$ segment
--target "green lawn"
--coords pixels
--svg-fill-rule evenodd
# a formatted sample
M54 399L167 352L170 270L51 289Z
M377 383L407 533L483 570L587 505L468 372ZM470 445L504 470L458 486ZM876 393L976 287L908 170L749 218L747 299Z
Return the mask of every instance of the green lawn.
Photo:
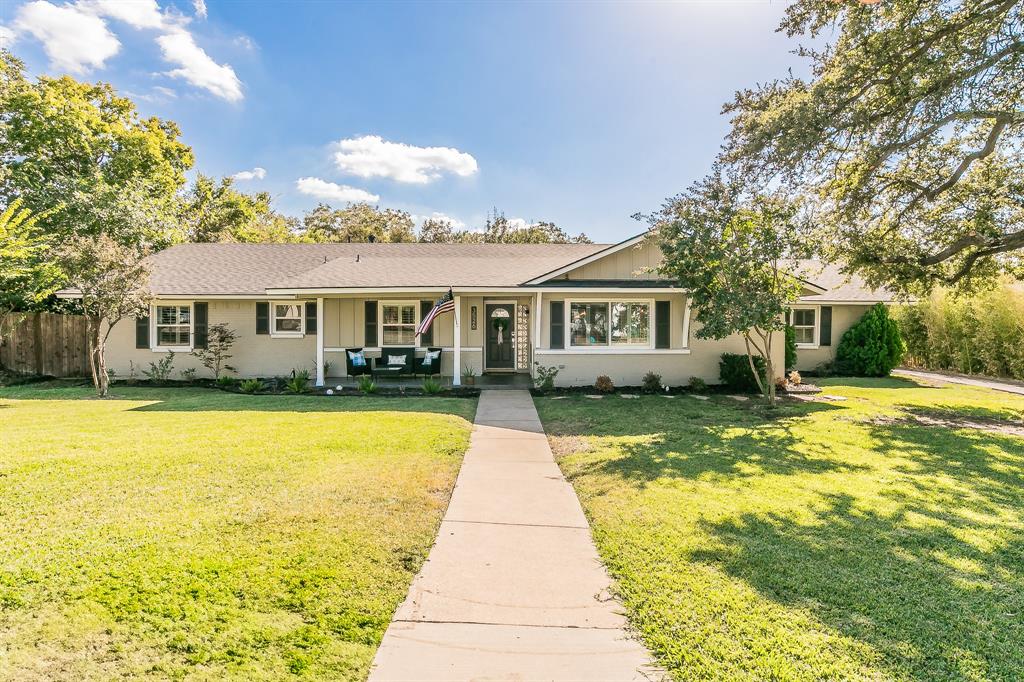
M115 388L112 400L88 399L88 389L46 386L0 389L0 679L102 680L141 677L163 678L277 680L298 673L314 679L363 679L386 626L433 541L467 443L476 401L461 399L328 398L304 396L242 396L204 389Z
M536 399L562 470L572 480L592 524L599 550L613 575L634 627L676 679L817 680L821 679L1018 680L1024 675L1024 436L1024 397L969 387L925 387L903 379L822 381L828 393L848 397L844 402L785 405L768 418L764 410L720 396L705 403L690 397Z

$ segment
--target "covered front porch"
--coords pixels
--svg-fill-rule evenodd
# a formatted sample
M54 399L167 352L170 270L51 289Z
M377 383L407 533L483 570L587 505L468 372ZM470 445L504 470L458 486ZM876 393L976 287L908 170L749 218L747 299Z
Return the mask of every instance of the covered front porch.
M361 351L372 367L387 364L393 351L412 352L419 362L429 350L440 351L439 379L446 385L461 386L470 381L482 388L510 385L520 388L529 386L536 339L540 339L539 293L523 295L521 290L513 293L497 291L454 292L454 310L438 315L427 332L420 337L415 334L416 327L448 289L412 290L366 294L342 294L303 299L316 308L315 352L316 386L351 385L358 379L350 375L346 361L346 353ZM380 379L383 385L421 385L422 377L404 375Z

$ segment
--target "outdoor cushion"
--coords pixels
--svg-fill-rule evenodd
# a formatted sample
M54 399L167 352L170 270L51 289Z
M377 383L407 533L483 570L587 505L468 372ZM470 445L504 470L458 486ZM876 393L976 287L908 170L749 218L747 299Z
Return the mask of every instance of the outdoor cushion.
M432 366L436 360L440 357L441 351L427 351L424 356L423 365L426 366Z
M390 366L399 365L405 365L406 361L406 357L403 355L388 355L388 360L387 364Z
M366 367L366 359L363 351L354 352L352 351L347 351L351 361L352 367Z

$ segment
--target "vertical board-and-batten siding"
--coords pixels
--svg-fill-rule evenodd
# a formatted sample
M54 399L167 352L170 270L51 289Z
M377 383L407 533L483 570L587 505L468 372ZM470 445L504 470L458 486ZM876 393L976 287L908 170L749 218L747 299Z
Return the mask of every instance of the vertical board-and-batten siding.
M0 347L0 366L19 373L29 373L59 377L86 376L90 374L88 355L87 325L85 316L68 315L43 312L20 315L16 314L4 317L0 322L5 330L13 323L13 330Z
M642 241L635 245L626 247L619 251L567 272L562 278L572 280L621 280L634 279L647 280L661 278L654 270L661 261L661 251L655 243L648 241Z

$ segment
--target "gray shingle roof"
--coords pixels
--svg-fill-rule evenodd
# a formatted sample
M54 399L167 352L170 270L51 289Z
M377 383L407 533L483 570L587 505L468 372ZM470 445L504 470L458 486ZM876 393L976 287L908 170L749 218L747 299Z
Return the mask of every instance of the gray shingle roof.
M858 275L846 275L841 272L841 266L834 264L825 264L818 260L805 259L796 261L795 274L825 289L823 294L805 296L800 299L807 302L829 301L860 303L891 302L895 300L894 294L884 288L872 289Z
M151 291L161 298L239 295L244 296L266 296L269 289L452 287L514 287L609 247L605 244L344 244L181 244L151 256ZM795 274L826 289L825 293L801 297L806 302L827 301L856 303L891 302L895 297L885 289L871 290L860 277L843 275L838 265L826 265L814 260L796 260ZM62 293L73 295L76 291L70 288Z
M310 288L375 288L437 286L514 286L607 246L597 244L391 244L342 243L338 244L183 244L162 251L152 257L151 289L156 296L191 295L264 295L267 289Z

